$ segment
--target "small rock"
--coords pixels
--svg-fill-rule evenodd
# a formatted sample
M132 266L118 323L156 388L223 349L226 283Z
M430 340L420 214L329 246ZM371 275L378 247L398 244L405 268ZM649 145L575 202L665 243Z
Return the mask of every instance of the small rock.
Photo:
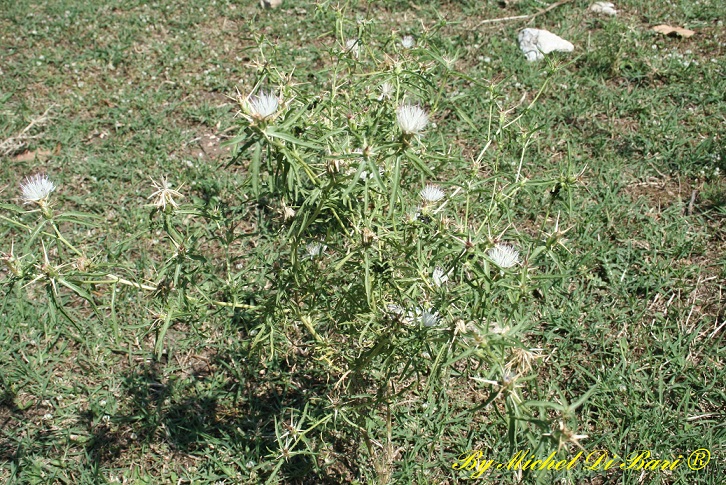
M278 7L282 4L282 0L260 0L260 4L262 8L269 9L273 9Z
M674 27L667 25L661 24L663 25L657 25L651 29L655 31L667 36L688 38L694 35L695 31L679 27Z
M520 31L518 38L520 47L529 62L543 59L544 55L554 51L567 52L572 52L574 48L573 44L546 30L527 28Z
M596 2L590 6L590 11L596 13L600 13L606 15L615 16L617 15L617 11L614 4L610 2Z

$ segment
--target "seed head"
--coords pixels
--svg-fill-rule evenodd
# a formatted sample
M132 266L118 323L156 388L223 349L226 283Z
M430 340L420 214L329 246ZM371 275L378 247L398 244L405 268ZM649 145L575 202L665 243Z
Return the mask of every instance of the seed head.
M448 276L442 268L436 267L433 272L432 277L434 283L438 288L445 284L448 280Z

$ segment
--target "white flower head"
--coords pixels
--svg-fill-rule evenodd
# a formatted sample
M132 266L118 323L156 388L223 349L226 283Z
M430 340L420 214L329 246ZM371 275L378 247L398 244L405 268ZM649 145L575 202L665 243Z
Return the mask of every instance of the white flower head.
M307 256L311 259L315 259L321 257L327 248L327 246L319 242L311 242L306 247Z
M174 208L178 208L178 204L174 198L181 198L185 197L178 190L172 189L172 186L166 178L167 177L162 177L158 183L152 179L152 184L156 191L149 196L148 199L156 197L155 206L165 211L168 205Z
M433 203L437 202L445 197L445 193L437 185L429 184L419 192L419 196L422 198L425 203Z
M415 45L415 41L414 37L410 35L407 35L402 38L401 43L402 47L405 49L410 49L414 47Z
M434 283L438 288L445 284L448 280L448 276L442 268L436 267L432 274L432 279Z
M498 266L503 269L512 267L519 263L519 253L512 245L498 243L487 252L490 259Z
M421 323L426 327L433 327L437 325L439 321L439 316L438 312L437 312L432 309L428 309L430 310L425 310L421 312L420 319Z
M405 104L398 107L397 112L397 120L402 132L406 135L418 135L424 130L428 123L428 116L425 110L424 110L418 105Z
M247 106L250 114L254 119L262 121L270 118L277 112L279 105L279 99L271 92L260 91L257 95L250 95L247 100Z
M402 322L409 325L421 324L426 327L435 327L439 322L439 313L432 308L425 310L420 307L418 307L413 310L406 310L402 307L396 304L389 304L387 307L387 312L391 317L401 319Z
M393 95L394 91L394 89L393 85L389 82L384 82L380 87L381 94L379 98L379 100L387 99L391 99Z
M347 40L345 45L344 52L349 53L354 57L358 59L360 52L360 46L359 39L354 38Z
M38 174L34 176L26 178L25 183L21 184L22 197L26 204L29 203L35 203L42 206L46 204L49 196L56 188L53 182L44 174L42 175Z

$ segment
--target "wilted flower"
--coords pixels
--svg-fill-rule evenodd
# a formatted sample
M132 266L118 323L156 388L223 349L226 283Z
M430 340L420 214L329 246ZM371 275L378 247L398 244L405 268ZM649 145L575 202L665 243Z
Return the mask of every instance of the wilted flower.
M397 110L397 121L403 133L407 135L418 135L424 130L428 123L428 115L419 105L401 105Z
M283 220L286 221L293 219L295 216L295 210L291 207L288 206L283 203L282 213L283 217Z
M356 58L360 57L359 56L360 48L359 40L357 39L348 39L346 42L344 51L348 53L350 53Z
M335 159L329 159L326 164L326 171L331 175L335 175L341 171L341 166L345 164L345 160Z
M384 82L380 87L381 94L379 98L379 100L387 99L391 98L394 92L394 89L393 85L389 82Z
M162 177L158 183L152 179L153 188L158 189L148 197L150 199L156 197L155 206L165 211L168 205L177 208L178 204L174 199L174 197L183 198L183 194L171 188L171 185L165 177Z
M371 245L376 238L376 235L372 230L367 227L364 227L361 232L361 238L364 245Z
M25 183L21 185L22 197L25 203L35 203L42 206L45 205L50 194L55 190L56 186L49 179L46 175L37 174L36 176L26 178Z
M278 98L271 92L260 91L257 95L248 96L247 103L250 114L254 119L260 120L265 120L273 116L276 112L279 106Z
M440 287L448 281L448 276L442 268L436 267L432 274L432 279L434 283L437 287Z
M544 436L549 436L558 442L558 453L563 446L566 446L571 443L584 450L579 441L588 438L588 435L577 434L568 428L563 421L558 421L557 427L553 427L550 433L545 433Z
M531 371L533 367L533 363L538 359L542 358L541 349L525 349L516 347L512 349L512 355L510 360L505 367L507 369L517 368L520 372L525 373Z
M407 35L402 38L401 43L402 47L405 49L410 49L414 47L415 45L415 41L412 35Z
M498 266L503 269L512 267L519 263L519 253L512 245L497 243L495 247L490 249L487 253L490 259Z
M403 308L400 306L396 304L388 304L386 308L389 313L396 316L401 316L405 313Z
M418 221L421 216L421 208L420 206L416 206L411 208L407 211L405 221L409 223L413 223L417 221Z
M422 324L426 327L432 327L436 326L439 320L439 314L431 309L429 310L425 310L421 312L420 320Z
M504 335L509 332L510 328L509 326L503 326L496 322L491 322L489 323L488 324L488 328L490 333L501 335Z
M443 191L437 186L432 184L428 184L428 185L418 193L425 203L434 203L442 199L445 195Z
M376 177L374 172L370 172L366 170L362 170L360 174L360 180L372 179ZM378 172L379 176L383 176L384 175L384 171L383 167L378 167Z
M454 57L446 56L442 56L442 59L446 68L449 70L453 70L456 64L458 58Z
M317 242L312 242L314 243L309 243L306 247L307 256L311 259L320 258L324 252L327 248L327 246L321 243Z

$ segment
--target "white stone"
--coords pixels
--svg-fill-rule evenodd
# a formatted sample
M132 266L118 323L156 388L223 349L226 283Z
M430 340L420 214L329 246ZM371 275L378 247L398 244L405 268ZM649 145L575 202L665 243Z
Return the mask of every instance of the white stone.
M260 0L260 4L262 8L270 9L279 7L282 3L282 0Z
M520 31L518 38L520 47L529 62L540 60L544 58L544 54L548 54L554 51L565 52L572 52L574 48L573 44L546 30L527 28Z
M614 4L610 2L596 2L590 6L590 10L595 13L600 13L606 15L615 16L617 15L617 11Z

